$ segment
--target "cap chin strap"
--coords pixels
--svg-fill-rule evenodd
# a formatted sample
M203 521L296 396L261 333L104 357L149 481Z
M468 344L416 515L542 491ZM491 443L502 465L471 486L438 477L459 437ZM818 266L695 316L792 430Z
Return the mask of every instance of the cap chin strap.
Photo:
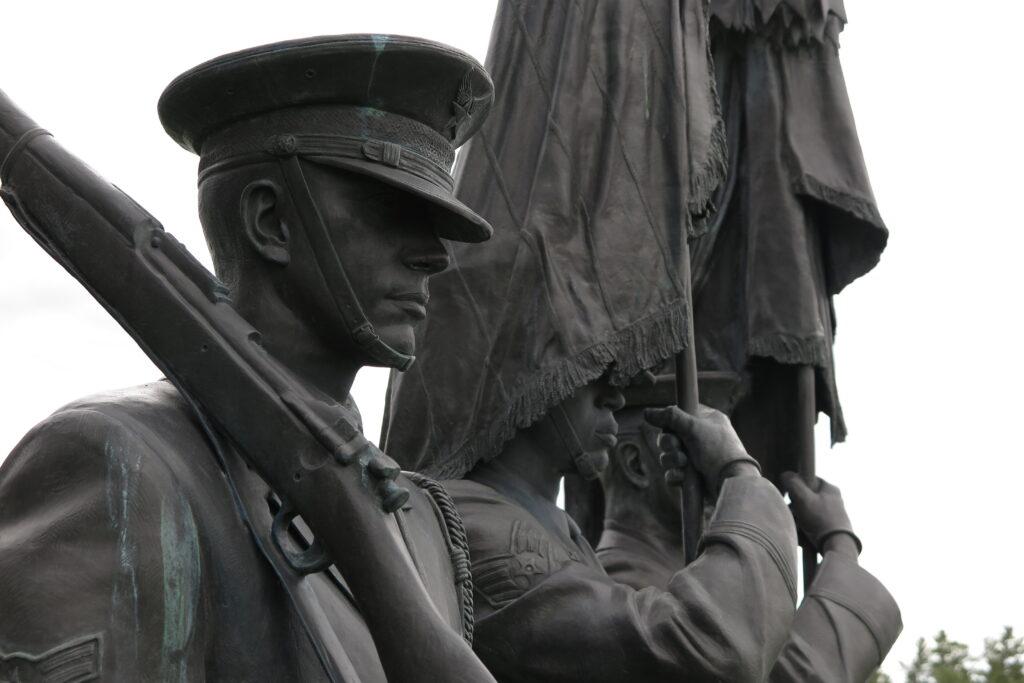
M293 202L333 302L355 344L375 363L402 371L408 370L414 360L414 356L401 353L382 340L365 314L353 289L310 191L298 156L291 155L280 158L279 162Z
M569 418L562 405L558 404L547 414L564 447L571 455L578 474L587 480L594 480L599 476L600 472L590 455L585 450Z

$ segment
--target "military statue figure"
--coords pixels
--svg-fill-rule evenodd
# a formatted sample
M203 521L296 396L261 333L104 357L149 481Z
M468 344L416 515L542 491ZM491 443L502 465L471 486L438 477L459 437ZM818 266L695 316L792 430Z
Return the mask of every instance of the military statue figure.
M666 436L667 457L681 466L680 441L714 493L718 505L704 537L702 557L673 576L668 585L637 590L610 577L570 517L555 505L559 479L567 473L601 471L616 440L614 412L622 406L622 393L601 379L584 386L531 426L518 432L493 458L478 464L463 480L446 482L466 525L477 600L475 648L497 679L502 681L763 680L787 639L796 593L795 536L788 510L774 487L759 475L757 465L744 451L725 417L714 410L695 418L674 408L650 413L652 423L675 434Z
M199 156L199 214L222 284L212 278L144 211L65 152L0 93L0 157L4 199L27 229L107 306L172 380L92 396L63 407L27 434L0 470L0 679L11 680L479 681L491 678L471 651L472 600L462 529L443 490L425 479L403 475L360 436L347 396L356 373L365 364L407 369L415 352L414 330L426 316L429 278L449 265L444 240L483 241L491 227L452 196L453 151L478 128L492 101L491 79L471 57L445 46L414 38L351 35L277 43L214 59L176 78L160 99L159 116L172 139ZM300 423L311 446L286 436Z
M598 476L616 440L615 412L624 405L621 389L635 376L686 349L692 330L682 256L725 166L723 142L708 59L707 2L500 2L487 63L496 81L495 113L459 157L457 195L495 225L495 238L477 249L453 245L453 267L433 281L437 296L417 347L426 362L392 378L385 444L411 467L444 479L466 527L475 593L474 649L499 681L763 681L789 638L797 594L795 526L781 495L746 452L723 414L661 410L650 414L651 425L668 431L663 445L674 470L683 466L683 447L715 506L698 560L675 574L666 588L635 589L610 578L573 520L555 504L564 475Z
M860 542L853 532L838 489L819 479L815 490L792 473L782 475L798 527L814 542L824 558L814 582L798 610L790 636L768 680L800 682L811 681L860 683L882 662L902 628L898 606L882 584L858 564ZM645 407L632 405L615 413L619 426L618 439L602 477L605 494L605 528L595 554L612 579L639 590L652 586L666 591L684 565L680 541L680 502L677 490L666 482L657 444L660 431L643 419Z

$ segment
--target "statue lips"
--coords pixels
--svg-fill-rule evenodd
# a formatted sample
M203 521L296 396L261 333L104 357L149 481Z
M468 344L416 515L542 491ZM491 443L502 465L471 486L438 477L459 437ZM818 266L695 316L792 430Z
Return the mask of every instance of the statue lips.
M617 435L612 432L595 432L595 437L603 443L610 449L614 448L617 443Z
M427 311L426 306L429 296L421 292L408 292L391 295L387 298L397 302L399 308L414 318L420 320L427 318Z

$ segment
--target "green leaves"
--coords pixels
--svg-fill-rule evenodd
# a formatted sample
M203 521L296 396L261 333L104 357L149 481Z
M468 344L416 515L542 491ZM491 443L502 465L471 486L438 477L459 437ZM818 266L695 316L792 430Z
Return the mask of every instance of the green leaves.
M984 683L1017 683L1024 682L1024 638L1015 638L1012 627L1005 627L1001 637L997 639L986 639L983 658L988 669Z
M1006 626L1000 638L986 639L983 655L973 656L966 644L950 639L943 629L935 636L930 646L924 638L918 639L916 657L910 664L902 665L906 673L905 683L1024 683L1024 638L1015 637L1012 627ZM869 681L873 683L884 683L890 680L885 674L876 673Z

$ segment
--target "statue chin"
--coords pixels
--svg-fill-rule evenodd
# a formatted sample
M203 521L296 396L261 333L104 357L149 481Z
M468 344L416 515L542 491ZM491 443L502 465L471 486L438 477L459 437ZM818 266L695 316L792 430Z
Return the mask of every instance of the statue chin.
M579 458L587 462L586 469L589 469L598 474L604 471L607 467L609 463L609 455L607 449L601 449L586 452ZM573 468L574 473L587 477L587 472L581 471L585 468L580 468L580 463L576 462Z
M409 355L415 355L416 345L416 326L413 324L389 324L378 327L375 326L375 330L383 342L396 351L402 354Z
M607 449L599 449L601 450L589 452L588 455L591 459L597 471L602 472L606 469L609 463L609 453Z

